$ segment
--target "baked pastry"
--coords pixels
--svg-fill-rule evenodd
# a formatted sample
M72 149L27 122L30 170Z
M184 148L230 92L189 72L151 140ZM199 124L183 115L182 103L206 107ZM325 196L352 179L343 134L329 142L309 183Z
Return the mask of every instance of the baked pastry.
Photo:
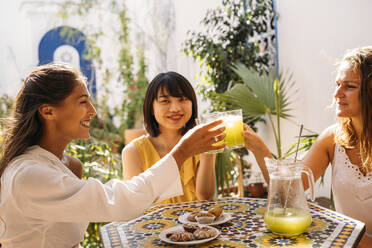
M181 242L187 241L194 240L194 237L192 233L184 231L176 231L168 233L167 232L166 237L172 241Z
M205 239L213 237L218 233L213 229L206 226L198 229L193 233L195 239Z
M185 223L184 225L183 223L183 227L186 232L188 232L192 233L196 230L200 228L201 227L197 224L191 223Z
M191 222L196 222L195 216L196 217L198 213L199 212L194 212L192 213L187 216L187 220Z
M214 207L208 210L208 213L213 214L216 218L216 219L221 216L221 215L223 211L223 209L217 206L215 207Z
M205 212L198 212L196 216L199 217L213 217L215 216L211 213Z

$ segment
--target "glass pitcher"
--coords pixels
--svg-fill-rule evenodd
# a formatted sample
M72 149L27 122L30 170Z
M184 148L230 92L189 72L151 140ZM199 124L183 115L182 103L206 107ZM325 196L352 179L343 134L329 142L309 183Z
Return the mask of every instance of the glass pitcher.
M303 186L301 176L303 172L307 175L311 193L311 200L314 201L314 180L312 171L304 165L302 161L284 160L278 160L270 158L265 158L266 165L269 173L270 179L267 203L264 219L266 225L274 233L287 236L297 235L305 232L310 225L312 221Z

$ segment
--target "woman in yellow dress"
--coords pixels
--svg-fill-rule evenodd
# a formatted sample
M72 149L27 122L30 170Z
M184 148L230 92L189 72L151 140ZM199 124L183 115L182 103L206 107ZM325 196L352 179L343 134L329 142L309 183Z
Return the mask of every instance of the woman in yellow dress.
M129 143L122 151L123 171L124 180L128 180L149 168L170 151L187 131L196 125L195 120L198 116L196 96L193 88L189 81L181 75L175 72L159 73L151 82L148 87L145 97L143 110L145 126L147 134L140 137ZM180 172L184 195L170 198L159 203L171 203L198 200L212 200L215 194L216 184L214 169L215 163L215 155L211 154L201 154L195 156L189 157L180 168ZM216 140L222 140L224 136L219 136Z

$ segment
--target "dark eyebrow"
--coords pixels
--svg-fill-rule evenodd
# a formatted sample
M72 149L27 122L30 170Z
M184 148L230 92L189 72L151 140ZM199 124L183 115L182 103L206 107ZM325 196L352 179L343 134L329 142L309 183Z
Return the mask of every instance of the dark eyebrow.
M159 95L158 98L166 98L170 96L167 95Z
M90 98L90 95L86 94L82 94L79 98L81 98L85 97Z

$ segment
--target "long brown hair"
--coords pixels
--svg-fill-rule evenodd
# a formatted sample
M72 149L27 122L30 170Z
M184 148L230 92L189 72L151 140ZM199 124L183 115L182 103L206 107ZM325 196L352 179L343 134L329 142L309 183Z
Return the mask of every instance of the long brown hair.
M363 124L360 139L358 139L350 118L339 118L338 120L340 127L335 134L335 141L340 144L346 147L353 147L360 146L360 154L362 162L362 169L365 173L372 171L372 46L352 49L346 53L341 62L346 62L350 64L355 71L359 73L361 82L361 86L359 98L361 103L362 123Z
M38 144L43 134L43 127L42 122L39 116L38 109L41 105L46 104L56 105L62 101L71 94L77 84L85 81L81 73L71 67L64 64L49 64L36 67L24 81L22 86L16 98L13 111L11 117L7 120L4 141L2 147L0 163L0 177L12 159L22 154L30 146Z

